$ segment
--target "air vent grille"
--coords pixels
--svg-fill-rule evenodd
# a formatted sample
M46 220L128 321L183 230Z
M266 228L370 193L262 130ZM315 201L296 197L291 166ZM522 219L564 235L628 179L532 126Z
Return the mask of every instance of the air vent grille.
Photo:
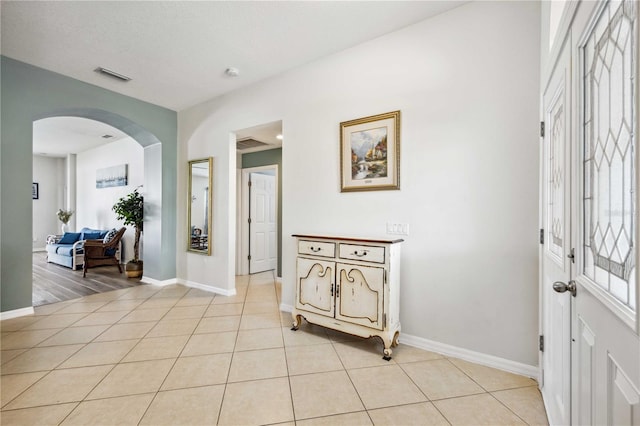
M116 72L112 70L103 67L99 67L94 70L94 71L102 74L119 80L125 82L127 82L131 80L131 78L122 74Z
M237 143L237 150L242 150L251 148L262 147L267 145L269 144L250 138L246 138L248 139L238 140Z

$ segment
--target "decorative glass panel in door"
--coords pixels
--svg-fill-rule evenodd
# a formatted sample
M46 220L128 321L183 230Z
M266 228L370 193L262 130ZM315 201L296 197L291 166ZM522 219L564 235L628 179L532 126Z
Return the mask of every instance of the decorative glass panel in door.
M545 246L550 256L562 267L564 263L565 230L564 224L565 218L565 193L566 189L565 170L566 131L565 114L565 94L566 84L563 80L554 96L548 112L548 119L550 130L546 152L549 157L546 162L548 204L547 209L547 221L546 225L548 242Z
M582 237L584 261L582 272L607 294L628 310L636 311L635 283L635 229L636 225L635 170L635 131L636 97L635 78L637 69L635 60L636 38L635 20L636 14L635 1L609 2L596 23L583 50L584 130L583 166L584 174L584 197L583 202L584 228Z

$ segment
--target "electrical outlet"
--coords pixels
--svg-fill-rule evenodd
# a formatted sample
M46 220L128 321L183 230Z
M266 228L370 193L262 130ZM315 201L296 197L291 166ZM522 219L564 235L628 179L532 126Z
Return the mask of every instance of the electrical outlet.
M397 223L389 223L389 221L386 225L386 230L387 234L400 235L408 235L409 233L409 224Z

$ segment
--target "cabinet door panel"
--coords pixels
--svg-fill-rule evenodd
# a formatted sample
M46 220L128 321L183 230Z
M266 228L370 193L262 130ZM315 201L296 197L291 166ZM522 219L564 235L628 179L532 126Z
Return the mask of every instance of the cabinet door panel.
M336 319L382 330L384 326L383 322L384 302L384 268L361 266L337 263L337 278L339 289L336 300Z
M335 308L333 292L334 282L335 264L336 263L299 257L297 260L297 275L298 297L296 301L296 308L332 317L334 316Z

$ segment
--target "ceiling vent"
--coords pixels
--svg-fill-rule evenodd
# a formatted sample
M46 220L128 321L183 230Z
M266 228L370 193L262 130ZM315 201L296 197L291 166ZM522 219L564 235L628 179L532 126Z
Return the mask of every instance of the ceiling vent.
M116 79L125 82L127 82L131 80L131 78L124 75L103 67L99 67L94 70L94 71L99 73Z
M251 148L262 147L267 145L269 144L250 138L246 138L248 139L238 140L237 143L237 150L243 150Z

